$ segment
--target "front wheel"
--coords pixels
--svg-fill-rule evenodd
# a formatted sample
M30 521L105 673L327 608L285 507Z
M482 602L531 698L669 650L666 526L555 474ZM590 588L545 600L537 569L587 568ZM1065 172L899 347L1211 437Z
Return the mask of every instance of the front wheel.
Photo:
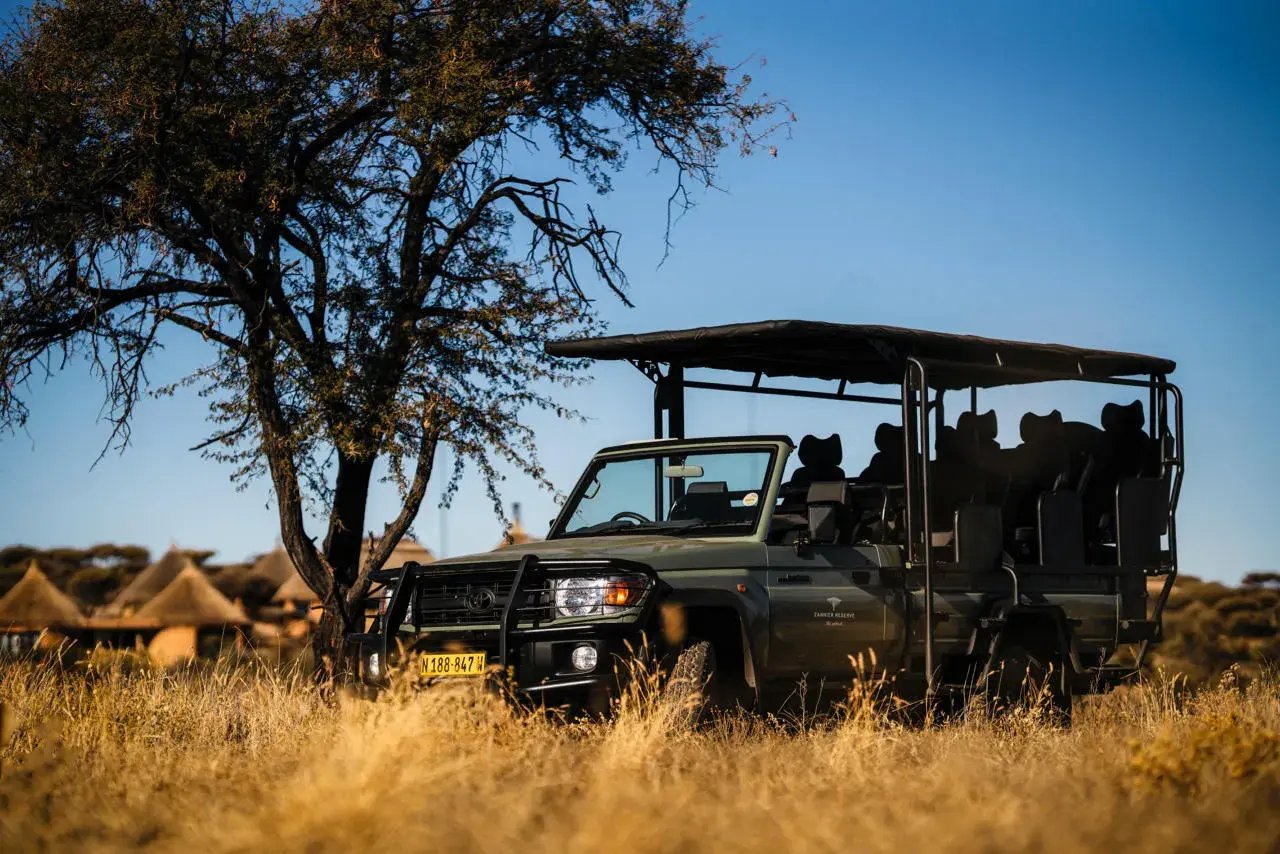
M692 641L680 651L662 694L661 701L671 716L673 724L680 727L691 727L702 718L707 706L711 683L715 676L716 660L714 647L707 641Z

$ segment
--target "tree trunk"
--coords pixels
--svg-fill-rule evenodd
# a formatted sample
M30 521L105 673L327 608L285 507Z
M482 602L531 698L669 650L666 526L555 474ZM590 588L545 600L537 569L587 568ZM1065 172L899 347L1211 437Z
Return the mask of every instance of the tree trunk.
M326 603L319 622L312 634L312 650L314 658L316 679L324 686L347 682L358 672L358 664L350 654L345 640L349 629L343 615L330 603Z
M363 630L363 611L358 607L348 607L348 593L359 574L367 500L373 465L373 459L358 459L340 455L328 531L324 546L325 559L333 569L334 574L331 594L325 602L320 622L313 634L312 647L318 679L328 682L344 682L357 672L357 663L351 660L345 638L348 633Z

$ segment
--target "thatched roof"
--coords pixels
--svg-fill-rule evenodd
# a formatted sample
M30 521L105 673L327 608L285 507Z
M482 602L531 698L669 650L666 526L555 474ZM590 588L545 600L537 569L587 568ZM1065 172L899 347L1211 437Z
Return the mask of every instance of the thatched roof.
M171 584L185 568L196 569L189 556L175 546L171 546L160 559L147 567L119 592L111 602L101 610L103 614L109 616L117 616L132 608L137 608L150 600Z
M71 627L83 625L84 619L79 608L72 599L56 588L33 560L20 580L0 600L0 629L23 629L36 630L51 627Z
M276 585L281 585L292 576L296 574L293 563L282 546L278 546L273 550L260 556L254 563L250 571L251 576L264 578Z
M144 620L154 620L163 625L183 625L198 626L244 624L251 622L243 610L220 593L200 570L192 565L183 568L168 586L137 611L137 618Z
M292 575L283 582L270 600L274 603L290 601L303 601L308 602L317 600L316 596L299 573L295 570Z
M504 534L502 538L495 548L501 548L510 545L519 545L534 542L539 542L542 538L530 534L524 526L518 517Z
M402 539L384 565L388 568L397 568L409 562L424 564L434 562L436 557L430 550L416 541L406 537ZM273 603L292 601L297 602L315 602L319 599L311 590L303 578L296 570L281 584L272 598ZM373 549L373 538L366 538L363 543L361 555L362 563Z
M414 562L421 564L431 563L436 560L435 556L428 548L408 537L404 537L397 545L384 565L387 568L397 568L405 563ZM363 543L361 557L362 562L368 557L373 547L373 538L366 538Z

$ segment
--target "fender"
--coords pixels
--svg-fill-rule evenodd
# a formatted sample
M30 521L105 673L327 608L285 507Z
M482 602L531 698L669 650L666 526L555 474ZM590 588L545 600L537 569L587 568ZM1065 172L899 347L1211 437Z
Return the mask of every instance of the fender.
M736 615L743 656L743 674L750 688L757 688L758 663L766 659L768 638L768 605L767 592L761 584L751 581L751 575L745 572L732 579L727 579L724 587L681 588L667 585L666 595L660 600L660 607L673 606L684 609L707 609ZM739 593L739 586L747 589Z

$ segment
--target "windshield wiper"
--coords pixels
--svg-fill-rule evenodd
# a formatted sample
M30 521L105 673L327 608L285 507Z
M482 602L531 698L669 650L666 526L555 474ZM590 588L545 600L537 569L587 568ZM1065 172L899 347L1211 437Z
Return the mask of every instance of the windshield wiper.
M565 536L587 536L600 534L662 531L684 528L680 522L670 522L666 521L641 523L630 521L618 520L620 521L610 521L566 532Z
M752 523L740 521L723 520L719 521L705 521L698 519L687 520L692 524L683 525L676 529L676 533L685 533L693 531L699 531L716 528L729 527L755 527Z

